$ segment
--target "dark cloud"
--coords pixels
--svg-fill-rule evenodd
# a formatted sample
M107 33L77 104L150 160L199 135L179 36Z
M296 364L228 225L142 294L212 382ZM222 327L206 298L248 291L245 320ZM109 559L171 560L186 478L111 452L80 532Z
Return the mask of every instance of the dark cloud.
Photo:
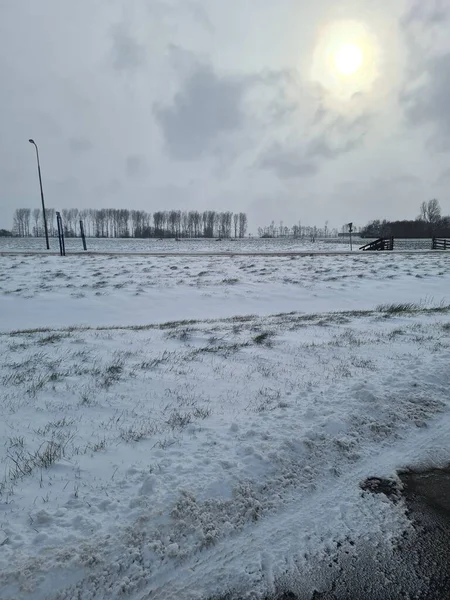
M436 180L436 184L440 185L443 184L447 185L450 181L450 167L448 168L443 170L440 174Z
M320 157L328 159L333 159L343 154L350 152L356 148L362 143L363 137L361 136L357 138L347 140L339 144L333 143L327 136L325 133L311 140L308 144L306 150L306 155L312 157Z
M445 55L430 59L426 64L425 70L426 74L426 82L420 87L405 91L401 94L400 100L405 110L405 114L410 124L416 126L430 124L434 130L430 141L435 150L444 151L450 151L450 113L449 109L450 87L450 53Z
M449 15L449 11L448 0L415 0L410 7L401 21L401 25L406 29L416 22L426 26L432 26L446 21Z
M146 56L145 47L141 44L131 35L126 26L123 23L116 26L112 32L112 63L115 70L119 71L133 71L143 66L146 60Z
M114 197L122 193L123 186L121 181L117 178L111 178L113 179L107 180L100 184L95 186L95 193L104 200L107 201L112 197Z
M128 178L135 178L140 176L144 174L146 169L145 166L145 161L143 157L138 155L131 155L126 158L125 164L125 171Z
M445 39L448 19L450 15L450 5L448 0L429 0L425 2L416 0L412 5L401 22L408 50L407 76L405 84L399 95L400 104L403 108L408 125L416 127L427 125L431 128L432 134L425 138L425 146L429 149L436 151L450 151L450 115L447 108L450 89L450 54L437 54L436 50L440 47L439 38Z
M366 114L350 119L320 106L313 115L311 123L304 126L303 135L297 139L293 139L287 144L274 143L262 155L257 163L260 168L270 168L281 178L304 177L314 175L319 169L321 160L330 161L350 152L362 145L370 120L370 116Z
M81 155L87 152L92 148L92 144L89 139L85 138L69 138L69 146L70 152L74 155Z
M304 157L304 151L292 149L285 149L279 144L273 144L260 158L258 162L258 166L263 169L267 169L271 170L279 177L283 179L307 177L314 175L318 170L317 165L313 162Z
M314 120L315 125L319 122L321 126L321 132L313 136L307 144L306 149L306 155L315 158L319 157L331 160L336 158L343 154L351 152L362 144L367 131L370 120L370 116L366 114L361 115L355 119L348 119L340 115L337 116L329 111L326 111L322 108L319 113L320 119L317 122L318 114L316 113Z
M154 113L163 133L167 150L170 156L179 160L190 160L197 159L208 153L215 152L216 144L221 136L237 131L244 123L244 113L242 102L247 83L241 80L217 76L210 67L200 65L187 80L182 88L176 95L171 106L154 106Z
M205 27L208 31L213 32L214 28L212 24L207 11L205 7L199 2L193 2L195 1L188 2L185 0L185 3L188 10L199 23Z
M76 177L72 175L65 177L57 178L53 178L47 169L44 174L44 183L46 204L48 202L50 206L62 208L65 202L69 199L72 204L81 196L81 189L80 180Z

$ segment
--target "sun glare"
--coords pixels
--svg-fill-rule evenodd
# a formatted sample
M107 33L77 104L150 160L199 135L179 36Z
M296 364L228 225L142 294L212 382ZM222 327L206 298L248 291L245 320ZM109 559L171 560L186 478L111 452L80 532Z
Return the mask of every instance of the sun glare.
M351 43L346 43L338 50L334 56L334 62L336 67L341 74L345 76L351 76L357 73L361 68L363 64L363 54L361 49L357 44Z
M311 79L320 85L321 89L326 90L328 102L345 101L355 97L355 94L373 92L375 84L380 75L380 52L379 43L377 39L365 23L357 21L344 20L329 22L321 26L317 33L317 37L313 53L311 67Z

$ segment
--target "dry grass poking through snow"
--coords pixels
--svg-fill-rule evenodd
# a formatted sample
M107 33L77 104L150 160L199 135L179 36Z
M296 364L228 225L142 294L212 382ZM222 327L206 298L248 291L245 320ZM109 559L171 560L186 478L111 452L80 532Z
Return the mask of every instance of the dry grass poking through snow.
M36 568L24 569L38 553L52 546L65 549L66 559L53 549L47 556L61 566L69 562L89 574L94 567L85 557L88 545L92 560L101 560L99 552L112 553L115 546L122 552L121 567L105 561L102 584L112 599L150 584L158 569L174 560L183 561L281 510L293 500L311 496L325 478L336 479L381 448L425 427L435 415L448 410L449 306L430 309L410 304L379 307L378 311L313 315L281 314L268 318L240 317L219 321L196 321L144 327L26 331L0 336L0 364L2 431L0 499L5 509L1 515L3 589L18 590L39 585ZM87 598L88 580L82 578L66 591ZM126 573L127 585L117 572ZM95 548L89 545L95 531Z

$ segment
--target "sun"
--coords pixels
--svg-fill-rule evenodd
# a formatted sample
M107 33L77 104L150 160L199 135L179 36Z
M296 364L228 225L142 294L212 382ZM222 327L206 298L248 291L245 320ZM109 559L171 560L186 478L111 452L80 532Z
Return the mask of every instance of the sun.
M362 67L364 60L363 53L361 47L354 43L344 43L337 51L334 55L334 63L338 71L345 76L351 76L357 73Z
M322 90L327 93L321 95L321 101L336 108L338 102L344 111L349 105L348 100L355 106L355 99L364 97L368 101L369 95L380 93L383 74L382 70L385 64L384 56L379 37L363 21L349 20L338 20L322 24L318 29L310 67L310 75L311 81L318 85L317 90Z

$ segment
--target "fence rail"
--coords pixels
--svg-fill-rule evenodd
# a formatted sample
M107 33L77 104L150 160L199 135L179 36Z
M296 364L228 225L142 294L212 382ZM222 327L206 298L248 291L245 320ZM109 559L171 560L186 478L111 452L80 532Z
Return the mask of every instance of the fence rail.
M360 246L360 250L367 251L392 251L394 248L394 237L389 237L387 238L380 238L361 247Z
M434 250L450 250L450 239L433 237L433 241L432 248Z

